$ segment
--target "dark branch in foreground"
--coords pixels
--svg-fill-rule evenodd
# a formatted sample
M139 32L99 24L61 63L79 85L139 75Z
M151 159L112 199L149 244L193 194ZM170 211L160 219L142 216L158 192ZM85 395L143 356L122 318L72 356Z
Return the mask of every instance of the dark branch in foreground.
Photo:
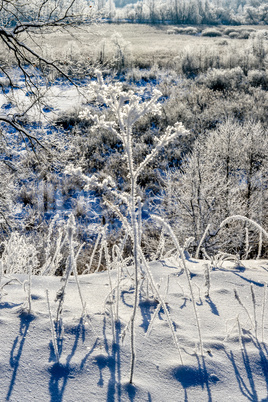
M79 15L75 12L74 7L77 0L66 0L64 7L59 0L51 2L51 0L40 0L33 4L29 5L16 0L2 0L0 4L0 41L12 56L13 54L15 63L21 72L25 83L25 90L30 92L33 99L32 105L19 116L25 115L32 106L38 104L41 98L39 84L35 81L35 77L29 71L30 66L35 72L37 65L42 66L46 66L54 70L67 80L78 89L76 84L71 78L56 62L43 57L41 47L41 52L36 51L32 46L27 43L25 36L21 39L21 34L26 34L26 38L31 39L31 34L36 33L41 35L46 32L48 28L66 28L80 24L85 16L84 10L79 10ZM16 129L24 138L28 138L30 145L34 150L34 143L39 145L44 148L37 138L29 133L23 126L23 124L17 121L18 115L11 117L5 116L0 116L0 120ZM9 86L11 90L17 87L15 80L9 68L0 64L0 70L6 78ZM85 15L90 18L88 13Z

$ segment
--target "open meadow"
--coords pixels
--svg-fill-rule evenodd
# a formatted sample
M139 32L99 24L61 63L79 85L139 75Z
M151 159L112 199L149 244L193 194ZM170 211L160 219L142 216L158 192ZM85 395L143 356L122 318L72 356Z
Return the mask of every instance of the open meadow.
M191 53L197 53L212 52L220 58L227 56L231 53L247 53L248 43L248 38L251 33L266 30L266 26L234 26L206 27L202 26L194 27L185 26L181 28L171 25L125 24L100 24L95 23L91 25L72 28L71 33L56 29L49 29L42 38L34 32L31 36L33 43L27 38L34 48L37 40L38 46L45 55L52 59L63 61L68 64L74 59L89 65L102 59L104 63L113 58L118 45L126 56L126 62L141 68L148 68L154 65L170 68L174 68L174 60L191 49ZM211 36L206 36L206 30L212 30ZM213 31L220 33L213 36ZM4 46L2 52L4 53Z

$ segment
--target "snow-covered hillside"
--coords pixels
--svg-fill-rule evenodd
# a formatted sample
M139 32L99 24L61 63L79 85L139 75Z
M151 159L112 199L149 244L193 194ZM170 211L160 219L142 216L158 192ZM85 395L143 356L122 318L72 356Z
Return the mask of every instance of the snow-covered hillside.
M52 338L46 291L48 289L52 318L55 319L58 304L55 300L56 294L62 285L60 277L36 276L32 278L31 295L31 314L27 313L28 306L27 295L20 283L28 279L26 275L15 275L2 278L0 309L0 332L1 342L0 365L0 400L19 401L155 401L159 402L182 401L268 401L268 319L266 297L268 261L245 261L238 266L230 262L214 264L210 272L210 282L207 274L205 279L205 261L187 259L187 265L191 273L191 279L202 336L204 352L201 356L198 332L186 276L177 257L171 258L149 264L155 283L159 284L159 293L165 301L181 352L182 364L163 310L149 288L148 295L146 279L141 285L136 327L136 362L133 385L128 384L130 367L129 332L126 328L131 315L133 302L133 287L131 279L131 267L122 272L120 284L119 320L116 324L111 320L116 304L111 304L109 276L107 271L79 277L83 297L86 302L86 312L83 319L80 299L75 279L73 275L68 283L62 314L64 333L57 341L60 358L57 364ZM117 284L117 270L111 270L112 288ZM29 289L25 282L25 290Z

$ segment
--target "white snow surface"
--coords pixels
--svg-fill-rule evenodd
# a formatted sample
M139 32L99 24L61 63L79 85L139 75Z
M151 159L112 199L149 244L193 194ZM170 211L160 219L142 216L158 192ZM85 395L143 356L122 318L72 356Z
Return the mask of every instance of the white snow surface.
M129 385L130 357L130 335L128 329L123 340L121 335L131 316L134 294L130 277L125 271L120 286L119 321L115 326L111 319L111 309L116 306L107 302L110 289L108 271L79 276L82 293L86 304L86 313L81 320L81 303L74 275L68 282L62 316L64 331L63 338L58 340L60 358L59 365L54 354L46 295L48 288L52 315L55 320L58 302L55 302L56 291L62 286L61 277L32 276L32 312L28 315L26 294L22 285L14 280L2 288L0 304L0 401L8 400L13 402L48 401L155 401L160 402L195 401L268 401L268 304L264 296L268 278L268 260L244 261L242 266L235 266L231 263L211 270L211 285L209 297L205 297L204 261L188 259L187 265L191 273L191 279L203 340L204 352L201 356L197 327L186 276L176 256L165 260L150 263L150 268L161 295L165 300L181 350L183 362L182 365L164 312L161 308L154 320L150 334L145 335L158 303L149 288L149 299L145 280L141 288L136 323L136 361L133 385ZM2 287L12 278L17 278L22 282L28 279L26 275L3 276L1 283ZM112 285L117 286L117 269L111 272ZM234 295L234 288L237 292L243 307ZM253 304L252 289L256 300Z
M21 89L18 89L8 94L0 94L0 116L7 117L15 113L23 113L26 109L30 108L27 114L29 121L36 122L36 121L46 123L50 121L51 119L56 118L61 114L66 114L70 111L79 110L79 109L86 98L85 91L81 87L78 92L76 87L68 85L54 85L48 88L41 87L40 91L41 103L42 107L38 106L29 107L33 104L33 99L25 94L24 84L21 82ZM10 110L5 111L5 105L10 104Z

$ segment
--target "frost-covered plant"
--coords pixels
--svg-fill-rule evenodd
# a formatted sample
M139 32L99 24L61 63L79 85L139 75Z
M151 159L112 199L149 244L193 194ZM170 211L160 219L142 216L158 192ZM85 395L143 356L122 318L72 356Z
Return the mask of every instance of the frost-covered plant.
M67 235L69 247L69 256L66 262L66 267L64 275L62 279L63 284L56 294L56 299L59 303L57 309L56 322L61 322L62 310L66 292L66 288L70 277L72 273L74 274L81 302L82 308L82 317L85 312L85 303L82 295L77 272L77 258L83 246L82 244L75 255L74 242L73 238L75 231L75 221L73 215L71 215L68 222L67 229Z
M247 216L260 224L265 222L267 212L265 200L267 196L267 133L259 123L247 122L241 125L228 119L214 131L199 136L194 145L191 153L182 161L181 168L170 172L171 179L163 181L164 186L162 209L164 216L170 221L182 245L186 237L194 236L196 248L209 223L210 226L203 243L209 254L214 254L219 250L231 254L244 254L245 224L238 221L222 230L217 230L222 220L226 217L233 215ZM257 231L249 230L249 243L252 248L249 257L264 250L258 249L259 236ZM263 233L263 245L261 249L265 249L267 240Z
M162 258L165 246L165 241L164 230L162 229L161 231L159 240L157 248L155 253L153 254L152 259L153 260L161 259Z
M250 39L252 43L252 48L254 56L258 59L260 63L265 63L265 58L267 54L268 50L268 31L266 30L259 30L250 34Z
M267 89L268 87L268 73L267 71L257 70L252 70L248 72L248 82L249 82L251 86L256 87L260 86L261 87L264 89Z
M207 29L203 30L201 35L203 36L210 37L217 37L222 36L222 33L218 30L214 28L205 28Z
M261 339L263 343L264 341L264 320L266 304L267 290L267 282L265 282L264 284L263 297L262 306L261 323L261 327L262 337Z
M151 319L147 330L145 336L149 336L151 331L152 330L154 321L156 317L159 313L162 306L161 307L161 303L158 303L157 308L155 310L153 315ZM167 295L169 286L169 276L168 276L165 290L164 295L165 293L164 300Z
M210 276L210 268L209 264L204 264L204 274L205 284L204 284L206 289L205 293L205 297L209 298L210 296L211 277Z
M243 265L240 259L238 254L235 255L227 253L221 252L221 251L211 256L209 256L204 248L202 250L203 256L204 254L205 259L210 261L210 265L215 269L221 269L223 266L224 262L232 262L234 265L234 267L243 267Z
M208 232L211 225L209 224L208 224L206 229L199 243L196 251L195 258L198 259L200 248L202 245Z
M220 228L224 228L223 227L231 222L236 220L248 223L252 225L256 228L267 238L268 238L268 233L263 227L253 220L248 218L244 216L238 215L234 215L227 218L223 221L221 223Z
M4 251L2 257L2 272L6 274L28 273L28 266L31 261L32 272L34 273L37 268L39 264L38 257L38 251L32 241L24 235L20 235L18 232L13 232L8 240L4 242Z
M161 217L154 215L153 218L157 221L161 223L169 233L173 241L179 255L181 259L184 270L186 275L190 293L191 295L192 303L198 331L200 350L201 355L203 355L203 344L201 330L196 307L196 303L195 299L191 282L190 272L186 263L184 253L181 247L175 234L170 225L161 218Z
M32 297L31 293L32 283L32 260L30 259L28 263L28 280L25 280L23 286L27 296L26 297L26 310L28 314L31 314L32 304L31 305Z
M156 140L154 146L141 163L136 164L133 158L133 150L135 146L133 135L133 129L136 123L147 114L160 115L162 106L159 100L161 93L157 90L153 91L151 98L146 99L143 90L136 94L133 90L124 91L122 83L108 84L105 83L100 72L97 72L97 81L91 84L89 88L89 94L96 103L100 105L105 105L108 110L112 113L114 120L108 120L104 114L100 116L91 114L90 108L81 113L80 117L85 119L88 118L95 123L94 130L97 128L105 129L121 141L123 148L123 157L128 171L129 193L123 193L116 190L114 181L108 176L101 184L95 175L89 178L83 175L81 169L75 169L70 167L67 172L73 174L77 174L84 177L87 182L86 188L96 185L104 191L109 190L109 194L113 196L114 200L118 200L126 206L126 212L123 216L121 212L116 206L111 206L120 218L125 226L131 237L133 245L134 273L134 299L132 315L130 321L131 355L130 384L132 383L134 370L135 358L135 322L138 300L139 282L139 278L141 267L140 245L142 228L139 222L139 206L138 187L137 183L139 178L147 166L155 157L160 150L179 135L184 135L188 133L181 123L177 123L172 127L168 127L162 136Z
M111 40L114 47L115 48L113 62L117 70L120 71L125 67L130 64L131 59L131 55L130 42L125 41L122 36L122 35L116 32L112 35Z
M235 298L244 310L246 313L248 317L252 327L253 327L253 322L249 312L247 308L243 303L240 298L240 297L236 288L234 288L234 296Z
M249 309L241 299L236 288L234 288L234 294L235 298L240 305L243 309L247 316L250 323L251 327L254 331L254 335L257 340L258 338L258 317L260 317L261 335L261 342L264 342L264 324L265 312L267 300L266 301L267 295L267 284L266 281L263 285L263 293L262 300L261 311L259 314L257 311L257 303L256 296L253 284L250 284L250 290L252 305L253 314L251 316Z
M200 78L200 82L204 82L207 86L209 88L213 90L221 91L225 91L237 89L243 84L244 74L242 69L240 66L230 69L218 69L214 68L208 71L206 75Z
M59 359L60 359L58 347L57 341L57 337L53 320L52 315L52 313L49 298L49 291L50 290L46 289L46 295L48 310L49 317L50 323L51 332L53 348L54 348L54 352L56 357L56 362L59 363Z
M64 227L57 227L57 223L59 216L57 213L52 220L49 225L45 244L44 257L44 263L40 269L40 275L54 275L56 271L59 267L62 256L61 250L67 240L67 234L64 235ZM56 237L56 244L51 240Z
M257 318L256 305L257 307L256 299L255 290L254 292L253 284L250 285L250 290L252 302L253 310L253 317L251 316L249 311L248 309L242 301L238 293L237 289L234 288L234 294L235 298L243 309L247 315L251 325L251 328L254 329L254 334L257 340L258 332L258 327ZM265 299L266 295L265 294L265 289L264 292L264 305L265 303ZM262 329L263 327L263 312L262 314ZM263 335L263 328L262 330L262 337ZM266 283L265 286L266 288Z
M101 229L98 233L98 235L94 245L93 251L92 251L90 259L89 264L87 264L85 270L84 268L83 274L86 274L91 273L93 261L97 251L97 249L103 236L103 228L101 228ZM100 263L99 263L95 272L98 272L100 265ZM100 245L101 249L102 250L102 244L101 246ZM101 253L102 251L101 252L100 250L100 255Z
M221 222L220 227L221 229L226 225L233 221L240 221L250 225L256 228L259 232L259 240L258 253L257 258L259 258L261 253L262 242L263 236L267 238L268 240L268 232L259 224L253 220L241 215L234 215L227 218L223 221ZM246 251L249 249L248 239L248 235L246 235ZM246 257L248 253L246 252Z

